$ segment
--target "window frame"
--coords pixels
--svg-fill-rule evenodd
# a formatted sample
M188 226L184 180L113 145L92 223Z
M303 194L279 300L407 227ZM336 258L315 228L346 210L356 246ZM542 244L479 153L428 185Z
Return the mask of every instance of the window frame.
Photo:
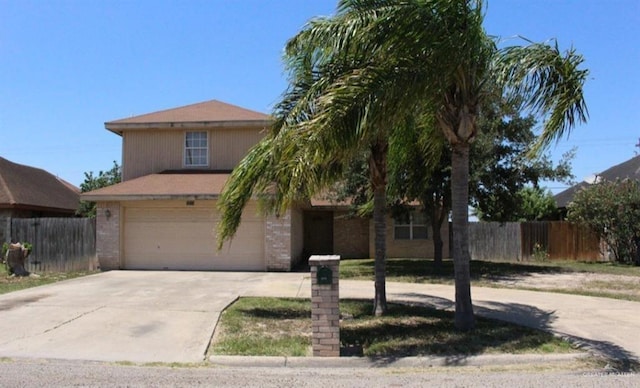
M412 210L402 216L408 217L408 224L405 219L399 219L399 217L394 217L394 240L404 240L409 241L424 240L428 240L428 232L427 217L422 213L416 210ZM408 230L408 237L398 237L398 227L405 231ZM416 228L424 228L424 237L420 236L416 236ZM415 218L416 213L422 215L423 219L423 223L419 223Z
M184 135L183 150L183 167L188 168L194 168L209 167L209 135L208 131L186 131ZM193 159L200 160L201 156L199 152L198 155L189 155L193 151L204 151L204 163L193 163ZM204 140L204 145L189 145L189 140L200 142ZM190 139L190 135L194 135L195 134L204 134L204 138ZM192 163L188 163L188 159L192 159Z

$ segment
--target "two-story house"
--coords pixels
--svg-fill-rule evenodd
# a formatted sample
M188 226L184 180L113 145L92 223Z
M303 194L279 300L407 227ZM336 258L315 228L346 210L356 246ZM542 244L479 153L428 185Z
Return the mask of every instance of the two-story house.
M122 183L83 194L82 199L97 202L97 253L102 269L129 269L289 271L310 254L339 254L346 258L369 257L373 251L372 224L369 219L348 217L346 206L312 200L277 217L259 215L256 203L251 201L243 213L241 225L235 237L220 250L216 249L215 229L219 218L216 202L231 171L254 145L263 137L271 121L268 115L218 101L212 101L106 122L105 128L122 137ZM388 251L390 257L428 257L433 247L426 238L426 223L418 217L408 217L404 220L389 221Z

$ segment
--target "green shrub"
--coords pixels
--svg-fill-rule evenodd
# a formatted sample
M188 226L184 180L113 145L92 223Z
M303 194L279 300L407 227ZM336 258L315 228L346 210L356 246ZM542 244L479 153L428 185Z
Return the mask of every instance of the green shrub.
M640 187L637 181L626 179L613 182L600 182L577 192L572 202L568 207L568 220L586 225L590 228L601 238L606 242L615 260L622 263L640 265L638 246L640 242Z

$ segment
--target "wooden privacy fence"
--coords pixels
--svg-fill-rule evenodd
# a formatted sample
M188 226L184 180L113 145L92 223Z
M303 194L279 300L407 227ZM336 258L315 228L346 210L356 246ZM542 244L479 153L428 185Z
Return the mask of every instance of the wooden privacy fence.
M6 223L10 225L10 237L11 241L28 242L33 245L33 249L27 260L26 267L27 271L36 273L49 272L62 272L92 270L97 268L95 237L96 235L95 219L83 218L12 218Z
M571 223L562 221L544 221L540 222L510 222L506 223L488 222L480 222L470 223L470 251L472 259L481 260L491 260L518 261L545 257L551 260L558 259L582 261L594 261L601 260L600 243L594 233L587 229Z
M471 258L477 260L488 260L517 261L521 260L520 224L511 222L502 224L495 222L475 222L469 224L469 230L470 250Z

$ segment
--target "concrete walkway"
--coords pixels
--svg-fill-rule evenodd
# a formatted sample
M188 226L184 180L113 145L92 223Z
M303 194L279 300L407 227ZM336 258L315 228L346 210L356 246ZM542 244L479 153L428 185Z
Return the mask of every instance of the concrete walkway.
M154 362L201 362L221 312L239 296L253 296L310 297L310 274L302 273L163 272L112 271L31 289L0 295L0 332L4 333L0 340L0 357L52 358L109 361ZM583 339L588 345L610 357L621 358L637 358L640 354L640 303L601 298L539 292L473 287L472 292L476 313ZM387 295L390 301L418 302L442 308L453 308L453 285L420 285L388 282ZM373 298L373 281L343 281L340 287L340 298Z

